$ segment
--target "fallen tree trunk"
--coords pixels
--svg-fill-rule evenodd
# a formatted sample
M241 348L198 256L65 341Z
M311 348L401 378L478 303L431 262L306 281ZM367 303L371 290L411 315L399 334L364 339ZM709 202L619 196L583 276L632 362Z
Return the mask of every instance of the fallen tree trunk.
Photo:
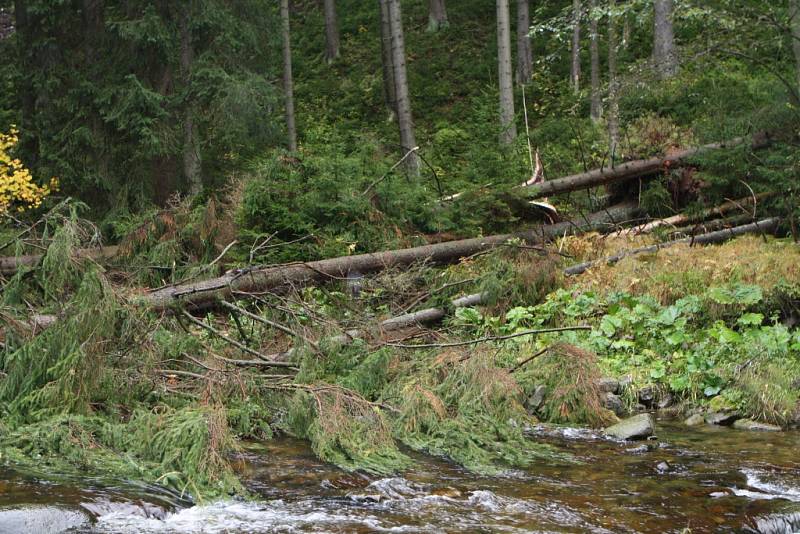
M436 307L432 307L386 319L377 325L377 332L386 333L416 326L438 322L447 315L447 309ZM749 233L762 232L774 229L779 219L771 218L754 223L694 237L694 243L701 244L708 244L719 243L735 237ZM691 242L692 238L686 238L623 252L609 258L578 264L563 269L565 275L576 275L585 272L589 267L599 264L604 261L611 263L618 261L624 257L637 254L651 252L681 243ZM451 301L452 308L468 307L481 305L485 302L486 294L482 293L475 293L457 298ZM341 344L347 344L356 339L366 338L370 331L363 329L351 329L330 338L330 342ZM284 360L290 357L293 353L294 349L272 356L273 359Z
M4 276L12 276L17 272L20 267L34 267L38 265L44 256L40 254L33 254L31 255L0 257L0 273ZM85 249L80 249L75 252L80 257L88 258L97 261L105 260L115 256L118 251L118 246L108 246L108 247Z
M625 229L619 232L618 235L636 235L650 232L658 228L665 226L671 226L675 227L689 223L693 221L703 220L707 218L722 216L728 212L733 210L756 205L758 201L774 195L771 191L738 200L729 201L715 207L707 209L695 214L691 214L681 213L671 217L655 220L645 224Z
M742 214L724 218L700 222L684 226L674 228L669 234L671 239L678 239L680 235L684 237L695 235L705 234L710 232L727 228L731 228L753 222L752 216L748 214Z
M684 238L621 252L603 259L590 261L574 265L564 270L567 276L581 274L595 265L615 263L628 256L639 254L656 252L661 249L683 243L700 244L709 244L722 242L735 237L749 233L760 233L774 230L780 218L769 218L757 222L696 236Z
M532 199L546 197L551 195L585 189L657 173L670 165L681 163L695 156L708 151L737 146L749 142L753 150L768 146L769 138L767 134L761 133L748 137L742 137L724 142L711 144L683 150L667 156L626 162L607 168L596 169L582 173L526 186L527 196Z
M625 203L586 217L581 221L569 221L556 224L540 226L524 232L460 240L404 249L335 258L310 262L234 270L220 277L199 282L166 287L142 296L138 299L139 304L158 310L164 310L174 306L197 308L236 296L267 291L291 284L302 284L327 280L345 280L350 273L368 273L419 262L438 264L452 263L460 259L495 247L515 237L530 243L541 243L566 235L607 228L634 217L638 209L634 203Z

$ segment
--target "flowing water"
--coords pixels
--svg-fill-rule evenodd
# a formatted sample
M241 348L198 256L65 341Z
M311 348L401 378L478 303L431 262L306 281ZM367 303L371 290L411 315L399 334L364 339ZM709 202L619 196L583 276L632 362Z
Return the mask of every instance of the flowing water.
M153 488L128 486L110 487L91 480L74 480L55 483L0 470L0 532L155 533L378 532L693 532L800 532L800 432L760 433L713 427L690 429L661 421L657 440L634 443L613 442L586 431L570 429L535 429L533 439L545 440L573 454L581 463L557 465L540 464L499 477L478 477L443 461L419 455L416 467L399 477L383 478L345 473L316 460L305 442L287 439L249 445L237 458L237 466L257 500L220 502L192 507Z

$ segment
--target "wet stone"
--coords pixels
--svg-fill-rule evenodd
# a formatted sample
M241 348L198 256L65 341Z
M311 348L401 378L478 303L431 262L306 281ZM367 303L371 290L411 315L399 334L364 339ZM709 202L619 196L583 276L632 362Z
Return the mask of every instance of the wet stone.
M657 407L660 409L666 409L672 406L674 402L673 396L669 392L659 399Z
M705 415L705 421L707 424L718 425L729 425L733 424L736 420L741 418L741 416L738 412L733 411L729 412L711 412Z
M687 418L684 422L685 425L690 426L698 426L706 422L702 414L694 414Z
M733 427L740 430L774 432L781 432L782 428L778 426L760 422L749 419L740 419L733 422Z
M666 473L670 471L671 467L669 463L665 461L662 461L657 464L655 468L657 472L662 473Z
M624 420L616 424L605 429L605 433L609 436L622 440L643 439L653 436L655 427L653 416L650 414L640 414Z

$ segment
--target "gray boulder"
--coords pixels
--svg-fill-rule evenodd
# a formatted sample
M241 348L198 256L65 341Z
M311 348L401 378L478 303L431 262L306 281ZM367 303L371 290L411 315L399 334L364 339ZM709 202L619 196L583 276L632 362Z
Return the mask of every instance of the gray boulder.
M778 426L760 422L750 419L738 419L733 423L733 427L740 430L774 432L778 432L782 431L782 428Z
M654 434L655 426L654 417L650 414L646 413L636 415L609 427L604 430L605 434L611 437L622 440L645 439Z

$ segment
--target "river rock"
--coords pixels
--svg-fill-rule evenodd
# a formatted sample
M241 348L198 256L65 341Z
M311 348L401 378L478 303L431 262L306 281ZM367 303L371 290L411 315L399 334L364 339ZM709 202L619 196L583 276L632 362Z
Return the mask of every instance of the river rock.
M669 393L664 394L659 400L657 405L659 409L663 410L672 406L674 402L673 396Z
M654 388L650 386L647 386L638 391L638 398L640 403L648 407L653 405L655 397L655 393Z
M605 393L610 393L615 394L619 393L620 389L620 382L613 378L608 377L604 377L597 381L597 385L600 390Z
M604 407L612 411L619 417L624 416L626 412L624 404L620 397L611 392L606 392L604 399Z
M778 432L782 431L782 428L778 426L760 422L750 419L738 419L733 424L734 428L742 430L757 431Z
M607 435L621 440L640 439L644 439L653 435L655 427L653 415L645 413L628 418L616 424L605 429L604 431Z
M710 412L706 414L705 419L706 423L714 425L729 425L733 424L736 420L741 418L741 416L738 412L734 411L725 411L723 412Z
M687 426L698 426L704 423L705 420L702 414L696 413L687 418L683 423Z
M626 388L630 387L633 382L633 378L629 375L625 375L619 379L619 387L620 391Z
M533 393L526 402L525 406L529 414L534 414L541 406L544 401L545 396L547 388L543 385L539 385L535 387L535 388Z

